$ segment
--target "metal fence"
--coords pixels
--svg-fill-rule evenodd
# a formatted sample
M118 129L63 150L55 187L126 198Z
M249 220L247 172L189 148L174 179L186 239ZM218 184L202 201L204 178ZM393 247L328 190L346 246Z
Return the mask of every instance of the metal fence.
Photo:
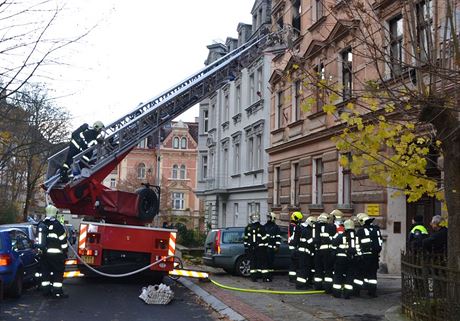
M452 270L447 267L447 255L435 255L424 253L402 252L401 257L402 289L401 299L403 313L412 320L423 321L456 321L460 320L460 270Z

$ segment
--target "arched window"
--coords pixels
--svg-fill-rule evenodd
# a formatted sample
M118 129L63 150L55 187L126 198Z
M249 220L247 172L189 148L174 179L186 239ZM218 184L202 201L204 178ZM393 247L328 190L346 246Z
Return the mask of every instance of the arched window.
M186 149L187 147L187 139L184 137L182 137L181 140L181 149Z
M173 140L173 148L175 149L179 149L179 139L178 137L174 137Z
M144 163L140 163L137 168L137 174L139 179L145 179L146 175L146 167Z
M180 179L185 179L186 177L186 167L185 165L181 165L180 170Z
M178 175L178 165L174 164L172 168L172 177L173 179L177 179Z

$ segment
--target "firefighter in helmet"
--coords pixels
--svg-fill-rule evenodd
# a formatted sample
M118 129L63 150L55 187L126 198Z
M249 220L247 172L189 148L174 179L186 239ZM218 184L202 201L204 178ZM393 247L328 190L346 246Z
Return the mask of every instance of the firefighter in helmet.
M279 248L281 244L281 238L280 229L276 222L276 215L274 212L270 212L267 218L267 221L264 227L267 234L267 244L268 242L267 251L267 267L269 271L268 279L271 281L273 277L275 252L278 252Z
M332 246L332 239L336 233L336 229L331 214L325 213L320 214L315 225L314 235L315 255L315 272L314 281L315 289L319 290L323 289L328 293L332 292L333 278L333 266L334 262Z
M298 253L297 248L299 244L300 236L300 225L302 221L303 215L300 211L296 211L291 214L289 227L288 232L288 246L291 254L289 272L289 280L292 284L296 282L296 277L299 261Z
M250 260L250 276L252 281L255 282L260 278L265 282L270 281L269 276L269 272L267 266L267 249L268 241L264 226L260 224L260 213L252 213L250 216L250 222L245 229L244 238L244 244L246 252Z
M66 182L69 178L73 176L73 170L76 170L70 168L73 162L73 157L90 147L94 145L103 141L104 136L103 129L105 128L104 124L100 121L96 121L91 128L86 122L82 125L71 134L71 139L65 162L62 165L60 174L61 176L61 181ZM81 167L86 167L90 162L93 155L92 151L84 154L82 158L84 164L80 164Z
M345 230L344 225L343 212L338 209L334 209L330 214L332 217L337 230L337 232L344 232Z
M307 287L309 283L312 284L312 279L313 259L314 255L313 238L313 234L314 224L316 221L316 217L312 216L309 216L304 223L300 223L300 234L299 245L297 249L299 260L298 268L296 276L296 289L302 289Z
M68 248L66 231L63 225L56 218L58 211L56 207L52 205L48 205L46 208L46 218L38 223L38 247L41 253L41 282L40 286L45 296L51 295L57 298L64 298L68 296L63 293L63 277L65 262L67 255Z

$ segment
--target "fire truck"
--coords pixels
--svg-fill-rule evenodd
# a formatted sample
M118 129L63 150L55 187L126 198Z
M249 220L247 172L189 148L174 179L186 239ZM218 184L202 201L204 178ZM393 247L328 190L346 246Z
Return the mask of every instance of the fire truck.
M71 181L62 182L60 178L61 167L66 157L68 148L63 149L49 158L46 178L43 187L55 206L62 209L68 209L71 213L85 218L81 223L78 244L79 267L85 272L85 266L90 266L100 271L117 271L124 272L145 266L162 259L162 263L153 265L149 269L155 272L166 273L174 269L174 260L176 236L176 230L147 227L159 212L160 196L160 187L147 184L134 193L111 189L101 183L138 143L187 110L212 94L227 83L271 46L283 42L283 32L259 35L149 101L138 106L127 114L106 126L104 140L73 157L72 170L76 174ZM92 155L90 160L86 161L85 155Z

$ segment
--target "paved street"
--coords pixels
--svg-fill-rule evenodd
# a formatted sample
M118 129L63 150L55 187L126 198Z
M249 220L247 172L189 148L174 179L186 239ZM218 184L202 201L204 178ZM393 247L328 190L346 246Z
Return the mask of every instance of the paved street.
M296 295L285 295L250 293L227 290L218 287L214 284L194 281L200 287L233 309L247 320L272 321L300 320L305 321L373 321L384 320L385 312L391 307L400 304L401 281L399 276L379 275L378 298L371 298L364 294L358 298L354 297L350 300L338 299L326 294ZM295 286L289 283L286 274L277 275L272 283L253 283L249 279L230 275L213 268L213 272L211 278L220 283L231 287L257 289L282 290L295 290Z
M37 291L33 289L28 289L19 300L7 298L0 303L0 320L5 321L15 320L38 321L56 321L60 320L67 321L95 320L102 321L127 321L160 320L164 321L185 320L217 320L218 316L214 311L202 305L196 296L180 284L173 283L172 288L175 293L175 297L169 305L148 305L138 298L142 287L150 284L138 279L125 280L115 279L74 279L66 280L64 285L69 298L60 300L45 298Z

